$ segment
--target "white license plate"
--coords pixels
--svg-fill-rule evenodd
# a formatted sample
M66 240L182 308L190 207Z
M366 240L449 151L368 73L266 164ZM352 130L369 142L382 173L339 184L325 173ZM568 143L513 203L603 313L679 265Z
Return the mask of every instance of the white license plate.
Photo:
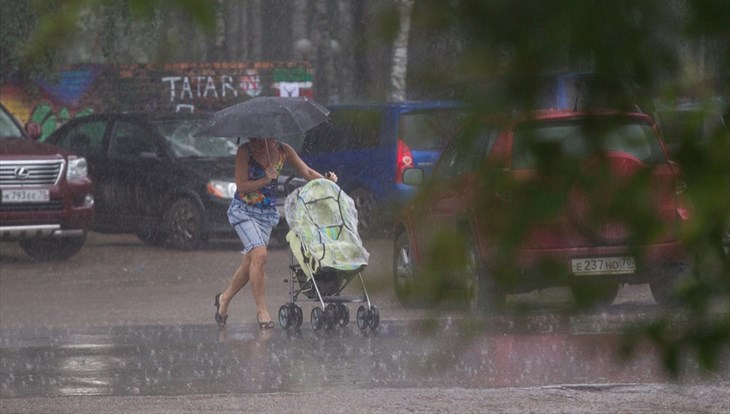
M1 199L2 203L41 203L50 201L50 194L48 189L38 189L34 190L3 190Z
M636 267L634 258L630 256L621 256L617 257L603 257L589 258L571 259L572 272L576 275L607 274L630 274L636 272Z

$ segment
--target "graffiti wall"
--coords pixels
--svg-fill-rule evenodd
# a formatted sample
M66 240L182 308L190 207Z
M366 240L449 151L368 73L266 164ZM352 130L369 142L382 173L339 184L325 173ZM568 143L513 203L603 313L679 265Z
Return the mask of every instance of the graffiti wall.
M51 81L39 79L32 85L10 83L0 86L0 101L23 122L33 122L41 125L42 139L68 119L96 112L151 112L214 111L255 96L313 96L312 72L308 64L301 62L215 62L207 63L134 64L122 65L79 65L65 68Z

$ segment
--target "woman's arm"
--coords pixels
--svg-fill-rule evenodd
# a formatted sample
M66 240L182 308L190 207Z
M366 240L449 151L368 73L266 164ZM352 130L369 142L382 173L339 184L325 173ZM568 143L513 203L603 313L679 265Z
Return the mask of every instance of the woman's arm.
M240 145L237 151L235 165L235 179L237 188L239 192L246 193L254 191L265 186L271 182L272 178L267 170L267 175L255 180L249 180L248 176L249 162L249 155L245 145Z
M286 160L289 161L302 178L309 181L320 178L327 178L334 182L337 182L337 175L333 172L329 172L324 176L311 168L303 161L292 147L286 143L282 143Z

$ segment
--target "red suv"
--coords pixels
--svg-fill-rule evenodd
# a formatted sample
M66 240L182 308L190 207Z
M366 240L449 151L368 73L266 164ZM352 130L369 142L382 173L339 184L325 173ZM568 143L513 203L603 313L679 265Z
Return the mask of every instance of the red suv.
M37 142L29 138L18 122L1 104L0 107L0 241L19 241L22 248L36 260L53 260L66 259L77 253L83 245L94 210L94 203L92 183L87 177L87 167L86 160L60 148Z
M690 262L678 234L683 223L691 218L691 212L682 198L683 186L677 165L668 160L665 146L652 119L644 114L615 112L583 113L568 111L540 111L519 116L496 118L465 128L464 134L446 146L427 184L407 207L395 227L393 268L396 291L403 304L412 304L428 293L423 286L436 286L436 290L456 285L476 309L499 304L507 293L517 293L554 286L570 286L579 302L611 304L621 283L648 283L657 302L668 303L675 281ZM421 169L409 169L404 172L404 182L413 185L421 184L424 174Z

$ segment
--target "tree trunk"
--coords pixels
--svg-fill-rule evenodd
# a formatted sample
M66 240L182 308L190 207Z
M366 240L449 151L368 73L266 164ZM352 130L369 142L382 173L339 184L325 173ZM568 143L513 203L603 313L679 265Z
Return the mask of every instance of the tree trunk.
M353 42L353 13L350 0L338 0L339 24L339 33L338 38L339 46L339 50L336 56L337 67L340 74L338 85L339 89L339 95L343 101L348 101L354 99L353 76L354 59Z
M239 36L241 29L240 13L238 13L238 8L242 6L232 0L223 0L223 11L224 9L223 18L225 25L224 51L225 50L223 60L230 61L239 60L241 53L241 46Z
M397 0L399 8L399 16L400 20L399 31L393 45L393 51L391 75L391 94L390 99L394 101L404 101L407 97L407 88L406 81L408 58L408 42L410 30L411 16L414 0Z
M224 6L225 8L224 0L219 0L214 4L215 10L215 29L213 43L213 51L212 56L214 60L219 61L224 59L225 53L225 42L227 26L226 27L225 11Z
M314 66L315 70L315 86L320 93L319 94L325 103L334 103L339 102L339 97L336 90L337 79L335 77L333 50L331 43L330 23L328 17L327 0L316 0L315 15L316 50L317 60Z
M261 61L263 56L262 49L263 38L262 37L262 9L261 0L250 0L250 18L249 20L251 24L250 41L251 39L249 58L255 61Z
M244 1L244 2L237 3L239 10L239 14L240 24L238 32L234 36L239 45L239 53L236 58L238 60L245 61L249 59L250 53L250 37L248 33L250 8L248 2Z
M311 52L312 47L307 30L308 25L307 0L293 0L292 25L292 55L295 60L306 60Z

